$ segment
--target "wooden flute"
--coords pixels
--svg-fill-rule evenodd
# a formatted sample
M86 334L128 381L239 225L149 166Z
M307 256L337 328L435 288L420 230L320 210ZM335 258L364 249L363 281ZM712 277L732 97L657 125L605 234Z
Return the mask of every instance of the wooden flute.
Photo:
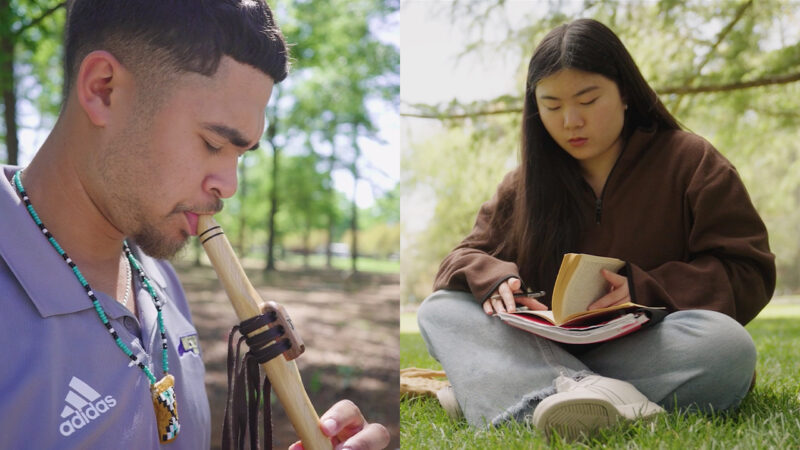
M210 215L200 215L198 223L198 235L206 253L221 281L239 319L243 321L261 314L260 306L263 301L247 277L222 229ZM267 362L261 364L279 400L286 412L305 449L310 450L324 449L328 450L332 448L331 441L322 433L319 423L319 418L304 389L295 361L287 361L284 355L280 355ZM267 326L252 333L256 334L265 331Z

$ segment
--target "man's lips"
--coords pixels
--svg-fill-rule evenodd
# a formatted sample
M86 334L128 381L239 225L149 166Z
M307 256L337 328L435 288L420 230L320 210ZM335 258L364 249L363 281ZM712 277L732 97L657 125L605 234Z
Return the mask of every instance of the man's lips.
M198 214L189 211L185 211L184 213L187 219L188 225L189 225L190 233L193 236L197 235L198 218Z

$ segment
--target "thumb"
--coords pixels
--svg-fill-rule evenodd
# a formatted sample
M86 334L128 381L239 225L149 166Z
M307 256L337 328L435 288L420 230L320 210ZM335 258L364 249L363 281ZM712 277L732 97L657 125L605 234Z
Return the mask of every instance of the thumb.
M507 280L508 285L512 291L516 291L520 290L521 286L521 282L519 278L512 277Z

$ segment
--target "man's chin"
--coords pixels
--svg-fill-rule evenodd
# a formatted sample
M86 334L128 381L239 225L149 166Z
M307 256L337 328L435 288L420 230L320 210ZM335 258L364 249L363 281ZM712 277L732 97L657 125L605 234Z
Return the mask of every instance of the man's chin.
M163 236L155 235L151 233L145 233L132 237L136 244L146 255L158 259L170 259L183 249L187 243L189 236L182 232L182 238L178 239L170 239Z

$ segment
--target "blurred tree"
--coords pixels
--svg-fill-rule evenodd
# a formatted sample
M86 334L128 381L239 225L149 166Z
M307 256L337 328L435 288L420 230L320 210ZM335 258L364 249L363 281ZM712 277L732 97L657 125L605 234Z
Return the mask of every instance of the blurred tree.
M407 300L420 301L430 293L434 275L443 257L471 231L480 204L490 198L501 179L517 162L513 150L519 146L515 133L509 133L508 128L515 128L519 122L515 115L468 122L461 127L452 127L428 140L412 145L411 151L404 154L401 163L403 170L401 185L404 205L431 202L432 216L428 218L414 216L420 209L402 206L403 238L401 269L403 276L403 298Z
M789 0L711 0L636 2L619 0L585 1L582 8L575 2L552 2L532 5L521 14L524 4L497 0L490 2L455 1L448 7L453 23L468 28L476 39L464 44L464 54L507 55L519 61L515 74L519 92L481 101L412 105L404 116L437 118L446 127L441 136L414 143L403 159L403 197L422 192L434 206L433 216L419 229L403 230L403 276L410 281L404 284L403 298L419 299L428 294L439 261L468 233L481 202L489 199L519 144L518 118L520 114L525 73L533 47L553 27L582 16L598 19L617 33L665 104L687 128L707 138L737 167L770 233L770 240L777 257L779 291L800 290L800 207L800 143L797 130L800 126L800 21L800 3ZM496 129L497 137L486 140L479 135L484 129ZM461 147L468 144L481 149L473 155L465 156ZM470 136L460 146L447 144L456 140L456 136ZM497 155L494 162L479 158L485 151ZM452 192L463 190L468 193L456 199ZM456 172L472 173L473 177L452 175Z
M61 73L59 65L61 57L60 34L63 27L65 1L0 0L0 91L2 92L4 140L7 164L18 165L19 145L19 122L18 111L19 101L24 99L44 114L54 114L60 103L60 88ZM25 78L35 77L38 83L22 82Z
M269 173L270 185L269 196L270 206L266 224L268 232L266 259L265 271L275 271L275 243L277 230L276 229L276 216L278 212L278 179L279 175L280 147L276 139L278 124L284 122L279 122L279 114L276 105L279 103L282 91L282 87L275 87L275 93L276 99L273 99L272 106L268 106L267 111L268 123L264 138L272 151L272 162L271 169Z
M296 230L302 237L302 250L304 266L308 267L308 256L312 251L310 238L312 230L323 228L327 210L331 206L323 189L323 178L317 172L317 154L291 157L287 163L284 177L287 181L285 203L288 210L293 211L290 220L291 229Z
M380 39L378 30L389 14L397 10L399 4L396 0L320 1L311 0L292 4L291 22L284 25L284 31L289 41L295 43L293 50L298 62L293 76L300 81L292 92L294 102L287 121L297 126L296 132L304 134L306 141L317 143L311 147L327 160L326 173L341 168L350 171L354 187L350 212L352 270L356 272L358 217L356 194L361 175L362 156L359 138L376 138L376 127L368 109L369 102L379 101L396 108L399 89L399 54L396 48ZM329 241L327 261L330 265L330 247L335 219L332 215L328 217Z
M295 173L289 173L298 155L313 158L317 175L316 185L323 193L314 200L327 204L310 210L326 219L329 255L330 244L343 235L342 219L348 215L351 228L358 231L357 208L341 209L341 194L335 191L332 180L335 171L349 171L356 186L367 171L361 154L362 139L377 139L375 124L368 105L382 104L384 110L397 107L399 68L399 51L380 36L391 23L390 17L400 6L396 0L323 1L311 0L278 4L275 15L292 48L294 70L288 80L276 87L266 114L268 125L263 138L265 151L242 158L240 170L240 192L226 203L226 210L232 213L220 218L242 256L265 242L266 268L274 269L281 237L298 225L305 212L283 204L295 195ZM17 163L18 100L24 99L38 112L46 128L47 120L56 117L61 100L63 11L66 2L25 0L0 0L0 89L4 94L5 135L9 163ZM320 227L319 220L314 217L312 228ZM355 240L352 254L358 254Z
M392 189L386 192L383 197L377 199L374 205L363 213L364 219L360 224L365 228L370 228L375 225L379 224L396 225L400 224L400 193L399 184Z
M362 237L360 243L363 254L369 255L380 258L399 257L400 251L400 200L399 185L387 192L384 196L378 199L373 206L363 211L358 215L363 218L360 222L361 233Z

